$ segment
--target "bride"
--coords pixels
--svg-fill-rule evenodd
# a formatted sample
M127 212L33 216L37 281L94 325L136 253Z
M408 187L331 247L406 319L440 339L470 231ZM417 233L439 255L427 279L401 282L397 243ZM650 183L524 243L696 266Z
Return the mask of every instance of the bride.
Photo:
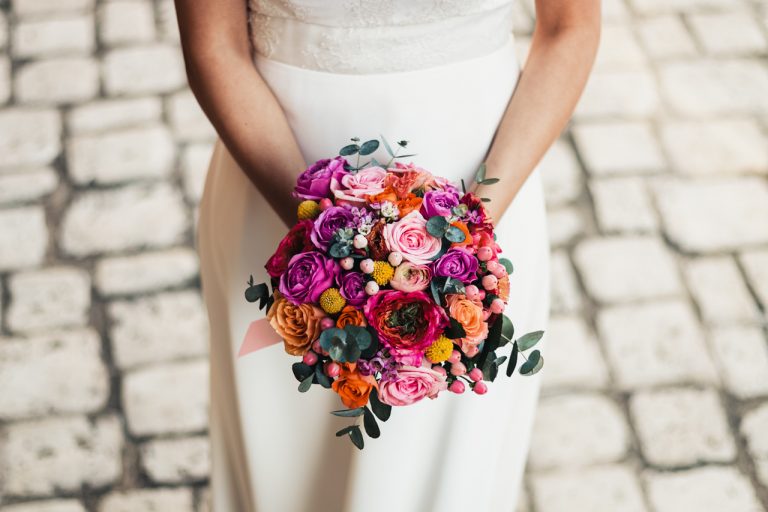
M264 263L296 217L296 201L290 195L297 175L315 160L333 155L353 137L407 140L414 162L438 175L469 183L480 162L487 162L487 176L501 179L497 186L476 186L474 191L492 200L488 204L504 254L515 263L508 313L520 333L545 328L548 314L548 249L542 188L536 165L567 122L586 81L599 40L599 0L536 0L537 22L524 72L519 71L512 39L512 0L175 0L190 86L220 136L211 162L200 210L198 239L203 291L211 325L210 400L213 511L217 512L512 511L516 505L538 395L539 377L496 380L487 396L447 396L398 409L383 427L383 435L358 452L348 441L332 435L347 422L328 413L341 405L332 393L299 393L281 343L238 359L238 348L249 324L263 314L242 298L248 276L265 281Z

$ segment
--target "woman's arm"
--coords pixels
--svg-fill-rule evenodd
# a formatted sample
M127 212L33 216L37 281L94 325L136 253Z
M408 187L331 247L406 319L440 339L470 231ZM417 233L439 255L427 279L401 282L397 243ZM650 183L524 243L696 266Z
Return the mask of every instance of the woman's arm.
M291 197L296 176L307 166L305 162L282 110L277 100L252 63L248 34L246 4L245 0L175 0L183 50L189 84L202 108L235 160L287 225L295 223L295 202Z
M500 178L500 183L487 186L475 185L473 191L481 196L490 198L491 202L486 205L493 219L500 218L546 151L564 128L583 90L594 60L599 40L601 16L600 11L600 0L536 0L537 19L529 54L515 91L500 124L486 159L486 178Z

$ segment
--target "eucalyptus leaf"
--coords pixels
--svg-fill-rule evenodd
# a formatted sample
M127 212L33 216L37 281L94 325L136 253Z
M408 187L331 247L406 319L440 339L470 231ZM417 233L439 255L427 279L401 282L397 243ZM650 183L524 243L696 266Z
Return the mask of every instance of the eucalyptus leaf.
M359 426L356 425L354 429L349 432L349 437L352 442L358 449L362 450L364 447L364 440L361 432Z
M526 334L517 340L518 346L520 351L524 351L528 350L534 346L540 341L543 336L544 332L542 331L535 331Z
M438 281L437 281L433 278L431 282L430 283L430 289L433 299L434 300L436 304L441 304L441 300L439 292L439 286Z
M517 343L513 343L513 347L508 364L507 363L506 376L511 377L516 367L519 355L519 350L517 346Z
M450 324L448 328L446 328L443 334L450 339L457 339L462 338L466 336L466 332L462 325L454 318L450 318Z
M366 406L364 409L364 418L363 422L365 430L369 437L374 438L378 438L380 435L380 430L375 417L371 410Z
M361 416L364 412L364 408L362 407L351 409L345 409L332 411L331 414L341 417L356 417Z
M505 268L508 274L512 274L514 269L512 262L509 259L505 258L499 258L499 263L503 265Z
M523 375L532 375L537 366L542 359L541 355L539 350L534 350L528 357L527 361L520 367L520 373Z
M374 167L380 167L382 166L380 162L375 158L372 158L370 162L371 166Z
M346 146L345 146L339 151L339 155L344 156L349 156L358 153L359 149L360 149L358 145L356 144L351 144Z
M441 238L445 235L449 228L450 224L447 219L443 216L434 216L430 217L426 224L426 229L428 233L436 238Z
M399 155L395 158L407 158L417 156L417 154L413 153L414 154L409 154Z
M456 243L462 243L466 241L466 233L459 228L455 226L449 226L445 234L445 238L451 242Z
M463 178L459 181L461 182L462 192L464 195L467 192L465 182Z
M506 315L502 315L502 328L501 333L503 338L506 338L506 340L512 340L514 333L514 326L510 318Z
M303 380L301 382L298 387L298 390L303 393L303 392L307 392L309 390L313 383L314 377L314 372L313 374L307 377Z
M388 420L391 414L392 408L391 406L380 401L376 388L373 388L370 393L369 398L371 406L372 411L380 420L384 422Z
M374 152L378 149L379 145L379 141L374 139L373 140L369 140L365 142L360 146L359 153L361 155L368 155Z
M394 158L395 154L392 148L386 139L383 135L380 135L383 144L385 148L385 149L390 156Z
M351 425L346 427L345 427L336 432L336 437L340 437L349 434L353 429L357 428L357 425Z
M346 333L348 342L354 342L359 349L362 350L367 349L371 345L372 339L368 330L364 327L351 325L347 325L344 329Z
M327 389L331 387L331 379L324 373L320 364L315 365L315 378L322 387Z
M483 161L483 163L481 163L476 172L475 178L475 182L479 184L483 182L484 179L485 181L486 169L486 165Z
M330 248L329 253L333 258L339 259L343 258L347 256L351 253L351 247L349 243L343 242L338 242L333 244Z
M314 369L310 366L305 363L301 362L297 362L292 364L292 369L294 376L298 381L302 381L314 373Z
M260 283L262 284L252 285L247 288L245 292L245 297L248 302L253 302L260 301L264 297L269 296L269 291L268 287L266 283Z
M406 148L409 142L410 141L404 140L397 141L397 143L400 147Z
M491 199L486 197L481 197L480 200L485 203L487 203L491 202Z
M498 178L485 178L487 179L483 179L480 183L482 185L492 185L497 183L501 180Z

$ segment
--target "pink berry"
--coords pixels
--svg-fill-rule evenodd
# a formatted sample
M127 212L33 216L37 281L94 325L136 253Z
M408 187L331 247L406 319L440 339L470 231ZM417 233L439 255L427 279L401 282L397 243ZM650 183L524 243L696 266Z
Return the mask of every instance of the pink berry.
M322 347L319 340L317 340L313 342L312 346L312 350L317 353L321 353L323 352Z
M356 249L362 249L368 246L368 241L366 237L361 234L358 234L354 236L353 240L353 244Z
M486 262L486 268L489 272L494 273L494 271L498 268L499 264L496 260L490 260Z
M448 359L448 363L449 362L453 364L460 362L461 358L461 353L454 349Z
M452 392L458 394L462 394L465 390L465 386L464 382L458 379L457 379L453 382L452 382L448 389Z
M471 345L464 351L467 357L471 358L475 356L479 351L479 347L475 345Z
M365 290L366 294L370 295L374 295L378 293L380 289L379 285L374 281L368 281L370 282L366 283Z
M493 256L493 250L487 246L482 246L477 251L477 258L481 261L489 261Z
M325 367L325 372L328 377L335 378L339 376L341 367L337 363L333 362L328 362Z
M303 362L308 365L310 366L314 366L317 362L318 361L318 357L316 353L312 351L308 351L303 357Z
M435 365L431 367L433 368L432 369L437 372L444 376L447 376L447 372L443 366L439 365Z
M486 294L485 290L480 290L480 293L479 300L484 300L486 296Z
M508 275L506 269L503 265L499 264L490 272L498 279L500 279Z
M467 369L465 365L461 362L451 363L450 373L455 376L457 376L464 375L467 371Z
M360 267L361 271L367 274L373 273L374 269L374 263L372 259L368 258L369 259L365 259L360 262Z
M482 395L488 392L488 388L487 384L483 381L479 381L474 384L473 389L474 392L479 395Z
M481 369L476 367L469 371L468 376L472 381L477 382L483 380L483 374Z
M342 269L346 270L350 270L354 267L354 262L353 258L349 257L343 257L339 262Z
M483 287L487 290L495 290L498 284L498 279L494 275L490 274L482 277L482 283Z
M469 285L465 287L465 294L468 299L473 301L479 299L479 293L480 291L477 286L473 285Z
M328 329L335 327L336 323L335 322L332 318L326 316L322 318L320 323L321 329L325 330Z
M403 259L403 257L402 253L398 252L393 252L388 255L388 262L394 267L398 266L402 263Z
M319 203L320 209L324 211L333 206L333 205L332 201L328 198L322 198Z
M505 304L503 300L499 298L495 298L491 303L490 307L490 311L495 314L499 314L503 313L505 306Z

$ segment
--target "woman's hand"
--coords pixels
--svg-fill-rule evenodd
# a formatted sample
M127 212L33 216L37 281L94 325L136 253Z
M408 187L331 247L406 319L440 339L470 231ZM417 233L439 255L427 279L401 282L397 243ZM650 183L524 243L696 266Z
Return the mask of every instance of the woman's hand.
M486 186L476 184L471 191L492 201L485 205L493 218L498 221L546 151L563 130L582 92L593 64L599 41L600 27L600 0L536 0L537 18L529 54L515 91L500 124L486 159L486 178L500 178L500 183Z
M252 63L247 22L246 2L242 0L175 0L185 62L189 84L199 103L229 151L245 173L287 225L295 223L297 202L291 195L296 177L307 166L279 103Z

